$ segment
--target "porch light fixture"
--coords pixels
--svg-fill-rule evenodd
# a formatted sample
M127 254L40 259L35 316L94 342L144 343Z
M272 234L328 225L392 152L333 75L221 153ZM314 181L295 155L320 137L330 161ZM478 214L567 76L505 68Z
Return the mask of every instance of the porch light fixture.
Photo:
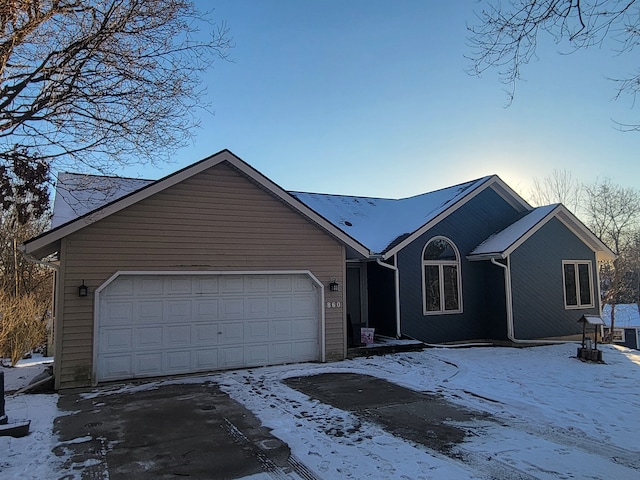
M339 286L335 278L332 278L332 279L329 285L329 290L333 292L337 292Z
M84 279L82 282L82 285L78 287L78 293L79 297L84 297L88 296L88 288L84 283Z

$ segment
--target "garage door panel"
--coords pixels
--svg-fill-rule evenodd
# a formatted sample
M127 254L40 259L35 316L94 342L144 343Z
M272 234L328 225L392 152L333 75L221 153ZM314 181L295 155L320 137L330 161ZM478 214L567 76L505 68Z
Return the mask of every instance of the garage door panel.
M101 320L101 325L105 326L130 325L133 311L134 311L134 301L117 301L109 302L109 309L102 308L106 313Z
M219 277L220 289L220 294L230 294L237 293L244 294L244 276L236 275L227 275Z
M98 315L96 360L98 381L193 372L314 360L319 360L319 290L305 274L243 274L123 275L117 278L101 292Z
M219 311L219 317L221 320L234 319L242 318L244 314L244 297L232 297L230 298L224 298L220 299L221 307Z
M281 341L290 339L292 336L293 328L291 319L281 319L277 320L272 320L270 324L270 339L273 341Z
M132 376L133 354L124 355L112 356L106 355L100 359L100 370L102 373L105 380L112 380L123 378L128 378Z
M267 320L261 320L259 321L249 321L245 323L244 340L246 342L264 342L269 340L270 322Z
M217 323L211 324L196 324L192 330L193 338L193 343L198 346L203 345L214 345L218 343L219 331L219 327Z
M219 293L219 280L217 276L210 275L208 276L200 276L194 277L193 282L194 293L197 295L210 295Z
M189 298L184 300L165 300L162 307L166 313L165 321L172 322L190 321L192 317L191 311L192 302Z
M218 349L217 348L213 349L199 349L194 352L194 369L202 371L203 370L215 370L219 368L218 355Z
M299 339L310 338L317 329L317 323L313 317L306 318L299 318L295 319L292 323L292 338Z
M245 289L244 293L251 294L263 294L269 292L269 277L265 275L256 275L252 276L247 276L245 283Z
M193 300L193 319L197 321L202 320L211 320L219 318L218 310L219 308L219 299L201 298L197 298Z
M164 291L166 295L175 295L192 294L192 276L172 276L170 277L165 277L164 287Z
M136 306L137 318L133 318L132 321L136 323L150 323L155 324L163 322L164 310L163 302L159 301L138 301Z
M243 316L246 318L267 318L269 314L269 297L250 297L246 298L244 308L245 315Z
M226 347L220 348L219 353L220 368L227 368L240 367L245 366L244 348L243 344L239 346L231 347Z
M164 374L177 374L190 372L192 370L191 361L191 350L181 350L179 351L173 351L165 352L163 360L164 360L163 368Z
M307 361L312 361L317 358L318 346L317 342L307 341L299 341L292 344L293 353L293 357L297 359L303 359Z
M147 327L142 327L136 328L134 336L135 340L134 346L139 349L161 349L163 346L163 326L149 326Z
M262 344L258 345L245 345L245 361L247 366L260 366L265 365L269 363L269 344Z
M291 293L293 290L293 283L291 277L287 276L270 276L270 291L273 293Z
M191 336L191 325L169 325L164 328L165 339L164 346L171 348L176 347L181 347L185 346L190 345L192 341Z
M293 315L297 317L298 316L317 316L317 301L315 297L311 295L306 295L304 296L298 296L293 299Z
M270 354L273 361L277 363L287 363L292 362L294 358L293 353L293 347L290 341L283 343L272 343L270 346L271 351Z
M156 296L160 296L164 295L164 284L163 277L155 276L139 276L136 283L135 287L136 291L135 295Z
M291 317L293 314L293 302L292 298L283 296L279 296L275 297L272 297L270 303L270 312L272 316L280 318L283 317Z
M135 354L135 368L134 372L135 376L154 376L162 374L162 352L149 352L147 353L139 353Z
M133 297L135 290L135 277L130 276L126 277L119 277L117 281L112 283L107 291L103 295L106 297L119 297L124 296Z
M102 345L103 343L105 353L110 353L120 351L130 351L132 348L132 344L133 328L114 328L112 327L107 329L103 330L101 337Z
M302 276L295 276L292 280L292 286L293 292L298 293L313 293L315 288L314 285L308 277Z
M219 323L219 330L220 332L218 340L221 344L242 344L244 341L244 322L229 322L225 323Z

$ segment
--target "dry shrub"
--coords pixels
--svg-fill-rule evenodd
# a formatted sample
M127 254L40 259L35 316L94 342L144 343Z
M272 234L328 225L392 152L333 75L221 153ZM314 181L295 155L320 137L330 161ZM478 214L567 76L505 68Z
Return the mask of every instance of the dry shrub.
M26 294L19 297L15 297L0 291L0 357L10 358L12 367L27 353L44 342L46 337L46 331L44 318L46 310L46 304L38 300L35 294Z

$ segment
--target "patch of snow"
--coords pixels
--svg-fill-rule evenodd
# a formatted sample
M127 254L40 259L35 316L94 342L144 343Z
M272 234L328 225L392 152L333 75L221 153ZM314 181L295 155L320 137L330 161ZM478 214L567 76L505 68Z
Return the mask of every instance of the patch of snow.
M51 224L51 228L57 227L138 190L154 182L153 180L78 174L62 172L58 176Z
M42 372L49 366L53 364L53 357L44 357L38 354L33 354L32 358L19 360L15 367L4 367L0 366L0 370L4 373L5 392L13 392L29 385L32 379Z
M569 478L614 478L618 480L637 480L640 467L640 352L617 346L602 345L604 364L585 363L577 360L575 344L517 348L492 347L453 349L439 348L323 364L310 363L239 370L101 389L99 394L115 394L156 388L165 383L191 383L214 382L254 413L273 434L288 444L294 457L321 479L343 478L348 479L481 479L509 477L493 475L505 466L522 472L522 477L547 480ZM395 436L363 417L317 401L281 382L286 378L338 372L372 375L420 392L438 393L454 404L490 414L495 421L480 421L462 426L469 432L466 439L448 456ZM56 408L57 395L18 395L7 397L7 412L11 420L27 418L32 422L32 434L19 439L0 437L0 468L3 478L58 478L67 442L59 444L51 431L53 419L61 414ZM247 477L251 480L272 478L265 473ZM87 437L78 437L70 442L84 442ZM51 450L55 448L62 457L56 457Z
M30 421L29 432L27 436L19 438L7 437L0 437L0 470L2 478L39 479L50 478L52 473L59 467L64 459L52 452L57 443L56 438L53 434L53 420L62 414L57 408L58 394L28 395L11 395L5 393L5 411L9 424L26 420ZM32 358L20 360L15 367L7 368L0 367L4 374L5 386L5 392L18 390L28 385L31 380L53 362L53 358L34 354Z
M483 184L491 177L484 177L479 179L428 193L401 199L393 199L336 195L299 192L288 192L375 253L382 253L404 236L412 233L436 217L452 204Z

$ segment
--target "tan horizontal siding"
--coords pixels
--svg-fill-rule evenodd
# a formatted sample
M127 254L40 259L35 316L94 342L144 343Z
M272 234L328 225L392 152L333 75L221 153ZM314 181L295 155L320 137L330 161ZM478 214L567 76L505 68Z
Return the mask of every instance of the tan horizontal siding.
M283 202L265 191L227 165L221 164L82 229L64 239L63 271L64 298L62 302L61 354L58 375L60 388L89 385L92 368L94 307L93 292L117 271L158 271L185 270L202 271L231 270L310 270L325 286L334 278L343 286L344 252L342 245ZM343 308L325 309L326 357L330 360L344 358L345 348ZM345 301L343 292L330 292L325 288L326 301ZM77 289L83 280L91 294L85 298L78 297Z

